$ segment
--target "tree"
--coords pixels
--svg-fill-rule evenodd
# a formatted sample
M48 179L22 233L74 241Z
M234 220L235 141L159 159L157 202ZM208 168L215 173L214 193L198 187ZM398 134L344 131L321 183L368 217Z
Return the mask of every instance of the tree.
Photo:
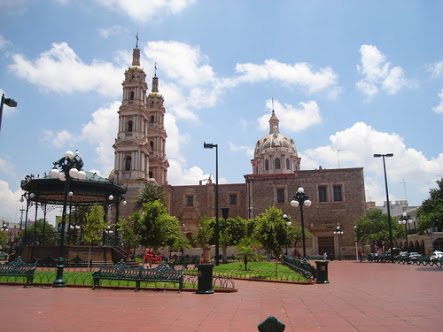
M7 232L4 231L0 231L0 247L1 247L5 246L8 242L8 237L9 239Z
M136 234L135 233L133 229L129 224L129 222L123 219L120 219L118 223L119 228L122 239L125 247L129 249L134 248L136 247L138 243Z
M180 251L183 257L184 253L184 250L192 248L192 247L188 238L180 236L177 236L174 240L172 247L176 250Z
M285 220L284 221L282 211L274 206L272 206L255 218L256 224L253 235L262 245L266 252L274 254L275 257L279 257L282 252L281 246L290 243L294 240L295 234L290 227L288 227Z
M103 231L107 230L107 224L104 219L104 215L105 215L103 207L100 205L94 205L86 216L87 223L83 227L83 235L82 239L84 243L89 244L87 245L99 244L100 240L102 240L103 235Z
M236 256L237 257L242 260L243 260L244 266L246 271L248 262L254 262L260 260L261 258L260 254L258 252L259 247L259 243L254 239L250 237L246 238L242 239L236 247L237 251Z
M418 229L419 233L423 233L430 228L436 227L439 228L443 228L443 178L436 181L439 188L431 189L430 192L430 198L426 199L419 208L417 214L418 220Z
M146 203L158 200L164 204L165 197L164 196L162 187L157 186L159 185L152 184L148 184L139 190L141 191L139 191L135 201L135 210L139 210L143 208L143 204Z
M389 228L387 216L379 209L371 209L367 211L366 216L361 217L357 220L355 232L357 237L357 241L369 241L372 246L376 246L382 248L386 243L389 247ZM391 218L391 222L393 238L399 238L404 235L404 231L401 225L399 225L397 221Z
M152 247L156 253L159 247L171 244L178 235L179 229L179 224L178 219L167 214L167 210L163 203L159 200L145 202L142 209L133 213L129 219L133 222L133 228L136 235L137 235L139 244L148 247Z
M208 217L204 216L200 218L198 232L196 235L193 235L193 239L197 244L198 245L203 248L208 248L214 233L214 230L212 226L211 228L211 221Z
M18 238L24 242L22 243L31 244L50 245L54 245L56 242L54 231L54 227L47 222L42 219L38 219L37 222L31 225L26 228L26 232L23 230L18 233Z

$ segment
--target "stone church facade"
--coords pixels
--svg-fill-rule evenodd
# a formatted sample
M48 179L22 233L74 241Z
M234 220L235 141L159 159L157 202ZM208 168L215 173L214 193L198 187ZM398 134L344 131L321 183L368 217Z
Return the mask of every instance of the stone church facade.
M327 253L336 257L355 257L355 245L354 226L357 219L365 214L365 194L363 168L351 168L304 170L299 169L301 161L293 140L280 133L278 118L273 109L269 122L269 134L257 141L252 163L252 173L244 176L244 183L218 184L219 208L229 207L229 217L253 218L273 205L291 217L292 221L300 224L300 208L291 207L290 201L299 187L303 187L312 202L312 206L304 208L304 218L305 228L313 235L306 243L307 255L313 255ZM167 134L164 125L165 110L163 96L159 93L158 80L156 73L152 80L152 88L149 94L144 72L140 65L140 51L137 46L133 51L133 63L125 72L122 103L119 112L119 127L114 146L115 154L115 169L114 174L119 182L128 187L126 198L128 204L121 209L121 217L125 219L133 210L133 201L141 187L149 183L155 183L163 187L169 213L179 219L182 232L188 237L197 233L199 220L203 216L215 217L215 184L209 181L205 184L177 186L172 186L167 183L168 162L165 154ZM333 233L338 225L344 231L340 239Z

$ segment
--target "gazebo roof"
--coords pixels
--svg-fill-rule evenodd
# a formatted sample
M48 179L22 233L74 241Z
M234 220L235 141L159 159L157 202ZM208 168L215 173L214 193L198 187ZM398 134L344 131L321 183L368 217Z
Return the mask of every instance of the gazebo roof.
M104 204L108 199L109 195L113 195L116 200L126 193L127 188L115 183L92 172L86 172L86 179L82 180L71 178L69 190L75 194L69 197L69 201L79 205L83 205ZM41 178L27 175L21 182L21 186L22 190L35 194L34 198L28 197L32 201L37 201L41 203L62 205L64 201L65 182L58 179L54 179L47 175Z

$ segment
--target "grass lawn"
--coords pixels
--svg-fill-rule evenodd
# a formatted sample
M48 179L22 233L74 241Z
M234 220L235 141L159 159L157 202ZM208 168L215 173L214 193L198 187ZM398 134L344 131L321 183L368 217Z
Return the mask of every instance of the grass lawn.
M286 266L282 264L277 264L269 262L248 262L248 270L244 271L244 264L241 262L233 262L226 264L221 264L218 266L214 266L213 275L218 276L236 277L240 278L261 279L285 281L298 281L305 282L310 280L303 277ZM197 273L195 269L192 273Z

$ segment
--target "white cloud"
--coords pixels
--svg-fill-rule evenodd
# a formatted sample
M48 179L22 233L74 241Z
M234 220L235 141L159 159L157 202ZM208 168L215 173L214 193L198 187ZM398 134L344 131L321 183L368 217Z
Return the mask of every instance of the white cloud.
M383 183L383 168L380 159L372 157L374 153L393 153L394 157L385 159L388 166L388 176L390 181L400 183L404 179L410 184L422 189L424 195L443 169L443 154L439 154L436 158L427 159L422 152L406 147L402 137L394 133L391 134L377 131L364 123L360 122L349 128L330 136L331 144L303 151L310 161L316 160L318 165L329 168L336 168L339 162L341 167L364 167L365 175L365 182L370 183L376 177L381 180L377 183ZM374 187L366 185L368 195L380 202L384 202L383 192L373 192ZM303 168L306 168L304 157L302 163Z
M60 148L64 146L68 142L72 143L76 141L76 137L72 134L69 132L65 130L63 130L56 132L49 130L45 130L43 133L43 137L40 139L44 142L46 142L50 144L54 147L56 148Z
M266 59L263 65L259 65L250 63L238 64L236 66L236 71L242 75L236 79L240 82L260 82L270 80L274 80L284 84L301 86L306 89L310 93L331 89L334 92L330 95L337 95L340 91L337 85L338 78L336 73L329 67L321 68L316 71L314 71L311 65L307 63L296 63L292 65L279 62L273 59Z
M196 0L148 0L150 1L142 0L133 0L129 1L125 0L95 0L99 3L106 6L119 13L124 13L130 17L133 20L140 23L145 23L162 16L167 15L177 15L187 7L193 4Z
M248 156L247 157L252 159L254 156L254 148L249 147L251 146L237 145L233 144L235 143L229 142L229 148L231 151L240 152L246 152L244 153Z
M438 114L443 114L443 88L440 93L438 95L440 99L440 103L435 107L432 108L433 111Z
M357 69L360 74L363 75L363 79L356 84L359 90L369 97L376 95L379 91L381 89L390 95L395 94L403 88L413 84L405 77L403 69L398 66L391 68L391 64L386 61L386 56L379 51L376 46L370 45L362 45L359 51L361 55L361 65L357 65Z
M121 103L119 101L115 101L107 107L100 108L92 114L92 120L82 128L81 137L95 147L94 149L96 153L97 159L96 161L101 165L105 175L107 176L114 167L114 150L113 148L114 140L118 131L118 110Z
M118 68L109 63L98 61L94 61L89 65L82 62L71 47L66 42L60 43L53 43L51 49L40 54L39 58L34 61L25 59L22 54L16 54L12 56L13 62L9 67L10 71L17 76L26 80L47 90L65 93L96 91L101 94L107 96L116 96L121 94L121 87L120 85L124 68Z
M121 34L123 32L127 33L128 31L127 29L122 27L123 26L115 25L108 28L100 28L98 29L100 36L106 39L107 39L115 35Z
M320 114L318 105L315 101L301 102L299 103L300 109L288 104L281 105L278 101L274 100L274 109L279 121L280 132L299 132L313 125L321 123L322 120ZM269 130L269 112L258 119L260 129ZM267 109L272 109L272 101L268 100L266 103Z
M443 75L443 61L438 61L440 62L435 63L432 65L428 66L428 69L431 73L432 77L435 78L442 77Z
M0 218L15 222L17 219L18 221L17 215L19 207L19 200L23 191L20 188L15 192L10 189L8 184L5 180L0 180Z
M8 177L13 178L15 178L16 174L15 173L15 165L9 161L4 159L0 158L0 172Z
M201 168L194 166L188 169L183 169L183 163L175 159L168 159L170 166L168 170L168 183L172 185L183 185L198 184L200 180L204 180L209 178L209 174L205 174Z

